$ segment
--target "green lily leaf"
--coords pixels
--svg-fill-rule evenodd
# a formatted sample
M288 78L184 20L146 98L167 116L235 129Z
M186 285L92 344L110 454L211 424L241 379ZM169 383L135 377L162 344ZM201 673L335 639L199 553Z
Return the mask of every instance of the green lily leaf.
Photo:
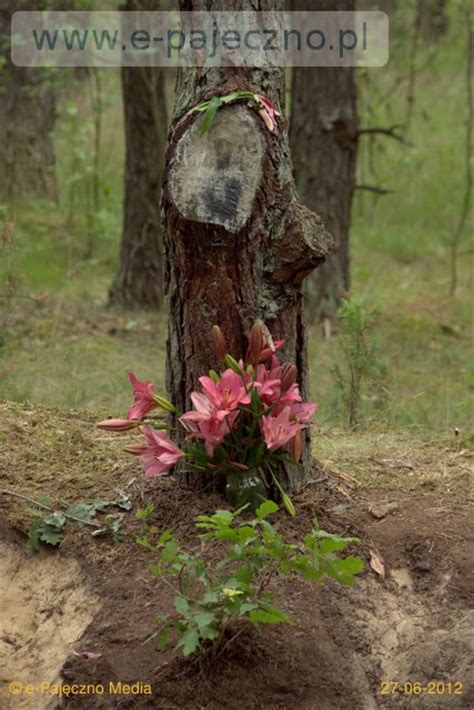
M202 135L208 131L214 121L217 112L221 105L221 101L220 97L213 97L210 101L204 116L200 132Z

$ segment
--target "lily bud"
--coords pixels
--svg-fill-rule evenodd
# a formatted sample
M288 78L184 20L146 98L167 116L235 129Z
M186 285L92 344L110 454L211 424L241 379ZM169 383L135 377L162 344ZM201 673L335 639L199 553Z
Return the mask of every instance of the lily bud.
M213 325L211 332L212 338L215 351L220 361L224 360L227 354L227 345L223 333L218 325Z
M242 370L238 362L229 354L227 354L225 358L225 364L226 364L237 374L241 376L243 375Z
M294 505L292 501L289 496L285 493L283 491L282 496L282 500L285 507L287 511L292 517L296 517L296 510Z
M295 365L291 363L285 363L282 368L281 373L281 390L283 394L285 392L296 382L297 370Z
M295 435L290 441L288 445L290 455L294 463L298 464L302 456L303 448L303 439L300 430Z
M133 445L129 445L123 448L125 449L123 450L131 454L139 456L143 454L147 451L147 447L144 445L137 444Z
M96 426L101 429L106 431L117 432L124 432L136 427L141 423L137 420L121 419L109 419L98 422Z
M274 351L270 348L266 348L261 351L260 356L258 360L258 363L262 363L271 358L274 353Z
M165 398L158 395L153 395L153 399L158 405L162 409L171 413L175 413L176 412L176 408L174 406L171 402Z
M269 359L279 351L285 344L285 340L273 340L269 334L266 339L265 346L260 355L259 363L262 363Z
M249 340L249 358L250 362L254 364L258 363L264 345L263 328L260 323L256 323L253 327L250 333Z

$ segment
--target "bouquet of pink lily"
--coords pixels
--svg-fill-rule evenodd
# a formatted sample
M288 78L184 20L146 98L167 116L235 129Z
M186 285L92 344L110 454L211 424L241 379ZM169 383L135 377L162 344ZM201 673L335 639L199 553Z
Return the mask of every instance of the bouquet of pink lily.
M126 446L125 451L139 456L147 477L165 474L178 464L192 471L205 472L213 475L223 473L227 478L226 496L235 505L247 504L256 508L265 498L265 488L269 489L268 475L281 494L283 502L290 513L294 514L294 507L278 480L276 473L281 462L300 463L303 447L302 431L312 424L317 404L303 401L296 381L297 373L295 365L288 363L280 364L276 353L284 344L283 340L274 342L263 324L257 323L252 329L245 361L237 361L228 353L224 335L218 326L213 326L212 335L215 351L223 366L223 372L211 370L208 375L199 378L201 391L195 391L190 396L194 409L183 414L168 400L156 394L152 381L140 382L133 373L128 373L134 392L134 405L129 409L127 419L111 419L100 422L97 426L106 430L120 432L139 427L144 439L143 443ZM177 422L184 430L184 442L181 448L172 441L168 432L173 431L174 427L149 417L149 413L157 407L175 415Z

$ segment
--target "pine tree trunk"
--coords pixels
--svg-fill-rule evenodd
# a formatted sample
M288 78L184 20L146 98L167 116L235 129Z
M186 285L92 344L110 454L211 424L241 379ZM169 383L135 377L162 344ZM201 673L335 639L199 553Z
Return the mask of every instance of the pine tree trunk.
M5 9L0 9L0 199L13 203L26 199L44 199L57 200L57 184L55 170L55 157L51 133L56 118L55 91L51 74L40 69L13 65L10 58L10 18L14 10L25 9L16 3L8 2ZM31 2L28 9L41 9L31 7Z
M335 241L335 249L326 262L307 282L307 316L312 321L333 320L340 304L341 291L350 289L349 233L352 201L356 178L356 165L358 134L355 69L350 67L294 68L292 87L292 109L290 139L296 183L301 197L310 209L317 210ZM355 0L344 0L337 3L337 11L355 11ZM334 3L318 2L310 8L315 11L334 10ZM307 9L307 3L297 1L295 9Z
M330 247L330 240L319 217L297 202L292 174L286 124L280 119L278 133L270 133L256 112L242 103L220 109L210 130L201 136L201 115L187 113L197 102L238 90L249 90L266 96L282 109L284 98L284 74L281 69L203 68L183 70L178 77L175 112L169 136L164 175L162 204L165 228L166 284L170 305L167 363L167 382L170 399L182 410L190 408L190 395L201 375L217 365L210 335L212 325L217 323L225 334L230 352L237 356L245 354L247 336L256 319L262 319L274 337L287 340L282 357L297 364L303 394L308 395L308 378L302 283L304 278L323 261ZM306 445L305 468L290 467L281 473L282 483L292 491L310 476L310 448ZM226 1L226 9L281 9L281 2L255 4L249 0L240 3ZM202 10L206 0L181 2L182 9ZM198 486L202 483L194 474L191 483Z
M162 171L164 160L168 124L165 95L165 71L159 67L122 67L122 88L124 108L126 148L123 228L118 271L109 292L109 304L126 308L159 308L163 301L163 253L161 221L159 207ZM159 4L155 0L143 2L128 0L123 10L159 10Z

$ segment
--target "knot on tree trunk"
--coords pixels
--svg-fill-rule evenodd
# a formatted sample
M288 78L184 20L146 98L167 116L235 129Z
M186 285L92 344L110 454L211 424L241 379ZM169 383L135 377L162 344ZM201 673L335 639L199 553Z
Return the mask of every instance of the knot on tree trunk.
M275 256L271 279L276 283L281 284L291 283L298 286L310 272L324 262L327 256L333 247L333 242L332 238L325 229L321 217L300 203L292 202L287 209L284 219L284 234L282 238L275 246Z

